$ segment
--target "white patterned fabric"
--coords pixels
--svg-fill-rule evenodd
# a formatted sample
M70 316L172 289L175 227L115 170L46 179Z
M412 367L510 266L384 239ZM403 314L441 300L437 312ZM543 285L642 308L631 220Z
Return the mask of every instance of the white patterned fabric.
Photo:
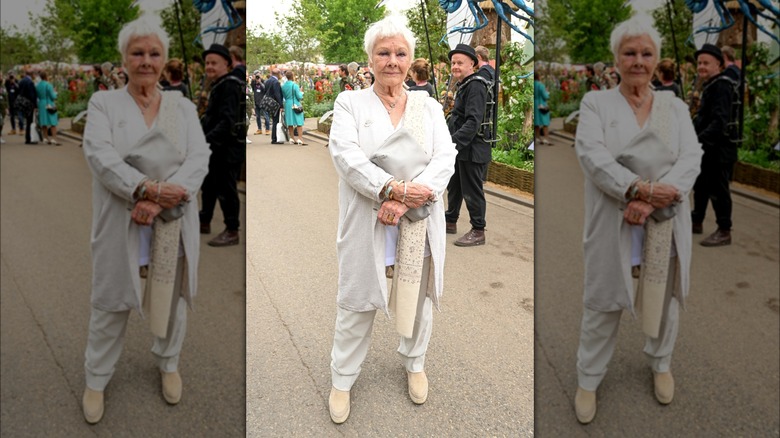
M653 338L658 338L664 307L664 298L667 287L667 277L670 266L669 260L672 249L673 221L669 220L658 222L648 217L645 227L645 236L643 245L642 268L639 281L636 304L641 310L642 327L645 334ZM670 93L655 93L655 97L658 101L653 108L654 112L650 128L654 130L666 147L670 147L669 120L671 110Z
M412 222L404 216L399 220L399 234L396 252L394 272L388 307L395 314L396 328L399 334L407 338L411 337L415 320L417 300L423 273L423 263L425 248L427 224L427 218L418 221ZM427 95L420 93L410 93L403 119L404 126L416 140L420 147L424 150L424 127L422 123L424 104Z
M158 217L154 219L152 239L150 250L150 260L143 302L145 312L149 315L150 328L153 334L160 338L166 338L170 312L173 299L176 269L181 231L181 218L167 222ZM158 127L169 140L171 145L175 145L183 155L183 151L179 148L178 135L178 121L177 100L181 98L180 93L162 93L162 99L158 117Z

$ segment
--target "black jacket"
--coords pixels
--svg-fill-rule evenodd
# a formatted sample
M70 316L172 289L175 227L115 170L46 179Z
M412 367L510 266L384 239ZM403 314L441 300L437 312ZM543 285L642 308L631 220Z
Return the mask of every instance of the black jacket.
M245 131L244 119L245 115L240 112L239 107L241 101L245 99L244 85L233 76L227 74L216 81L209 94L207 107L201 119L201 125L212 152L211 159L231 163L239 163L243 161L245 156Z
M731 116L734 87L733 82L722 73L712 78L703 85L699 109L693 120L698 139L702 146L706 160L712 160L717 159L722 162L728 163L737 161L736 144L732 142L727 132L727 126Z
M457 92L453 109L448 120L449 131L458 151L457 159L463 161L469 161L477 163L488 163L492 160L491 146L481 137L476 135L483 121L487 96L487 87L481 82L476 80L470 82L464 87L460 84ZM466 84L470 76L461 81ZM479 74L475 72L472 76Z
M18 96L24 96L31 101L33 105L37 105L37 92L35 86L35 84L29 76L24 76L19 82L19 91Z
M266 88L264 82L261 80L256 80L252 79L251 86L253 93L255 105L258 106L262 100L266 93Z
M265 83L266 95L268 95L279 103L280 107L283 105L283 101L281 89L281 85L276 77L272 75Z

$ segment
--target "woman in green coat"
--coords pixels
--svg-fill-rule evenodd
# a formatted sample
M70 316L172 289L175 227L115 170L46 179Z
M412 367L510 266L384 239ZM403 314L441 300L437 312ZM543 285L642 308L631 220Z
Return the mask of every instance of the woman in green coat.
M48 77L47 72L40 72L41 81L36 86L38 98L38 107L39 123L41 130L43 139L47 144L60 145L57 139L57 135L58 115L56 111L56 102L57 94L51 84L47 81ZM50 112L48 108L55 108L55 112ZM51 135L49 135L48 128L51 128Z

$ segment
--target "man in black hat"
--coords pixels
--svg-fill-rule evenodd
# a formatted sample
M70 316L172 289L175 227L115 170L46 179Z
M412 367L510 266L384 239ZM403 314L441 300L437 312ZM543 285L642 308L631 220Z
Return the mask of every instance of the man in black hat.
M737 159L735 127L729 123L734 121L732 104L735 98L736 83L723 73L724 59L720 49L713 44L705 44L695 54L697 62L697 72L700 80L703 84L700 105L693 121L698 138L704 152L702 159L701 171L694 185L694 207L692 211L692 233L697 234L703 233L703 225L708 203L711 199L715 212L718 229L699 244L707 247L729 245L731 241L731 217L732 205L729 187L733 167Z
M237 183L245 156L245 138L244 117L239 108L244 97L245 87L242 80L230 74L232 63L230 52L221 44L213 44L202 54L205 61L205 75L213 84L209 93L207 108L201 120L202 127L212 152L209 164L209 171L202 185L202 209L200 213L201 234L210 234L210 225L217 199L222 210L226 229L216 237L207 243L211 246L222 246L237 245L239 241L239 220L240 206Z
M454 173L448 185L448 209L445 214L447 234L457 234L457 221L464 198L469 212L472 229L454 243L458 246L476 246L485 244L485 219L486 203L483 187L483 182L486 175L487 167L492 158L491 147L485 140L480 131L482 126L488 94L486 82L475 70L478 60L475 49L465 44L458 44L455 49L449 52L452 76L458 85L454 106L448 121L449 130L458 151Z

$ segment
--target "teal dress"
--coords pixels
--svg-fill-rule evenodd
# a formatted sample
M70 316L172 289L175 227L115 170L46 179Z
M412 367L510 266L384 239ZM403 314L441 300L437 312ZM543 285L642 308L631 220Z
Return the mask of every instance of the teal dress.
M36 90L38 98L37 104L38 106L39 122L39 126L58 126L58 113L51 114L47 110L47 105L55 105L56 103L57 94L51 84L48 81L42 80L36 85Z
M303 94L300 90L298 84L293 81L288 80L281 88L282 93L284 100L285 122L287 126L303 126L304 122L304 113L295 113L292 108L294 104L301 105L301 99L303 98Z
M534 83L534 125L536 126L545 127L550 125L551 116L549 111L547 114L542 114L539 110L539 105L548 106L548 100L550 96L544 85L541 81L535 80Z

